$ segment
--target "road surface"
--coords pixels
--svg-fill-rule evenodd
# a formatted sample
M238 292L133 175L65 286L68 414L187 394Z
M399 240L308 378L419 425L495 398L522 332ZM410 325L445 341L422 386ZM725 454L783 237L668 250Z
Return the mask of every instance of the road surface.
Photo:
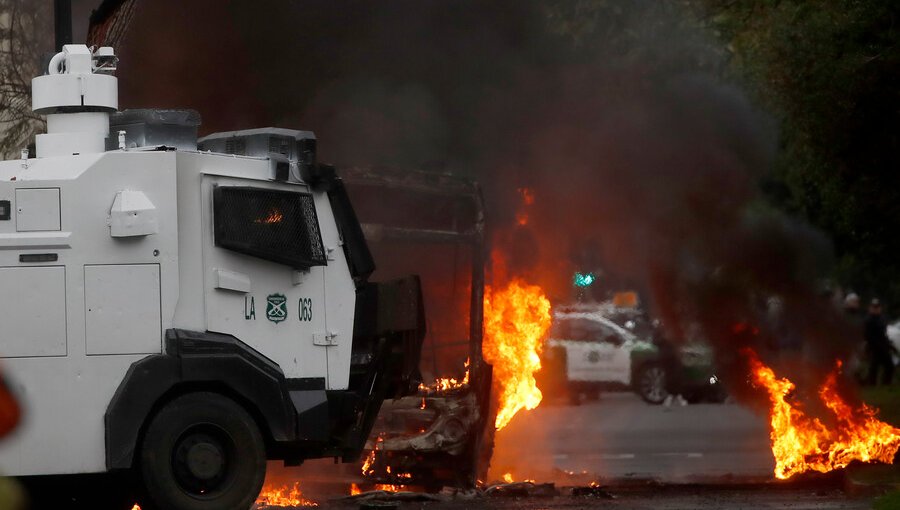
M801 483L772 481L773 462L765 419L736 404L700 404L670 409L648 405L630 393L604 394L599 401L573 406L544 401L538 409L520 414L498 436L491 476L495 481L508 471L518 480L555 483L558 490L556 497L497 498L484 496L456 499L445 492L439 501L401 503L400 510L470 510L477 507L487 510L610 509L623 510L740 509L859 510L871 507L875 492L854 490L847 494L841 476ZM277 462L269 462L269 475L277 485L299 483L305 496L318 502L321 508L339 510L359 509L361 501L344 499L351 481L358 481L358 467L350 465L335 466L328 460L311 461L300 467L288 468ZM566 487L583 486L599 481L611 498L574 498ZM129 510L130 503L123 507L107 507L111 510ZM77 508L63 504L55 508Z
M498 478L509 471L517 480L531 479L564 482L567 475L595 475L603 479L650 478L666 482L704 481L726 477L770 479L774 463L769 445L768 428L764 418L737 404L699 404L667 408L647 404L631 393L606 393L597 401L575 406L546 402L533 411L520 413L507 428L498 433L491 475Z

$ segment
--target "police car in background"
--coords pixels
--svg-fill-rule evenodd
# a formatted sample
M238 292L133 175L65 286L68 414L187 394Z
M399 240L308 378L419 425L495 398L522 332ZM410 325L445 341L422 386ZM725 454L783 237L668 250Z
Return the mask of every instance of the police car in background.
M711 349L701 342L692 342L676 350L678 360L665 360L663 340L655 331L655 325L638 309L622 309L606 303L598 305L578 305L559 308L554 314L553 326L544 346L542 357L542 369L538 374L539 386L551 395L567 395L574 404L580 403L583 393L590 399L597 398L601 390L631 389L649 404L660 404L668 397L667 385L668 371L679 370L674 376L680 380L683 396L689 401L708 399L714 401L724 400L725 394L715 375Z

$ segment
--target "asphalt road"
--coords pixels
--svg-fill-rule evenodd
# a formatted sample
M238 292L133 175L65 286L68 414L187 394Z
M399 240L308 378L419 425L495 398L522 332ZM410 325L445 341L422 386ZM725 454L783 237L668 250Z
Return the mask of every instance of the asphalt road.
M508 427L498 433L495 453L491 468L491 478L498 478L509 471L516 480L532 479L565 482L568 475L595 476L605 480L616 479L650 478L666 482L713 481L727 477L769 479L774 466L765 419L737 404L699 404L667 408L646 404L632 393L606 393L597 401L575 406L545 401L535 410L519 414Z
M555 497L453 497L450 489L437 501L400 502L398 510L583 510L603 509L626 510L736 510L740 509L859 510L871 508L874 493L845 492L841 475L787 483L772 480L773 463L765 419L736 404L700 404L670 409L648 405L630 393L604 394L599 401L573 406L556 402L543 402L538 409L520 414L497 437L497 446L492 466L492 479L497 480L508 471L518 480L533 479L536 483L554 482L558 490ZM360 499L344 499L346 485L328 483L355 478L356 474L318 460L297 468L275 468L281 475L300 481L305 493L326 510L359 510ZM607 497L573 497L566 487L585 486L594 481L600 482Z
M437 502L415 502L401 503L398 510L549 510L553 509L568 510L770 510L780 509L801 510L864 510L872 507L872 496L850 495L834 489L817 489L780 488L773 490L767 487L754 485L742 488L707 486L702 487L680 486L669 486L650 488L612 490L606 498L576 497L564 495L551 498L501 498L483 497L474 499L448 500ZM356 510L360 508L358 500L328 500L320 503L320 508L335 510Z
M573 406L547 401L536 410L518 415L509 426L499 433L491 472L495 480L508 471L518 480L534 479L537 483L554 482L558 490L553 497L491 497L486 494L457 497L449 489L434 501L392 500L402 510L579 510L583 509L650 510L726 509L861 510L871 507L875 492L846 491L840 475L791 483L774 482L767 426L763 418L736 404L700 404L666 410L660 406L650 406L629 393L604 394L599 401ZM290 469L270 462L269 474L284 483L300 482L305 496L319 502L320 508L336 510L358 510L363 500L346 498L349 482L357 479L358 466L337 466L321 459ZM602 483L603 497L574 497L566 487L585 486L594 481ZM126 510L129 506L109 510Z

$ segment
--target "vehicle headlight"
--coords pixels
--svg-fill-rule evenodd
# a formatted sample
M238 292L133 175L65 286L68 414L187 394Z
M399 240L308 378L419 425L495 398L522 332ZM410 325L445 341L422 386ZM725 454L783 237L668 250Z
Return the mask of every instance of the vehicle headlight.
M455 442L460 441L466 434L466 430L463 424L458 419L452 418L446 421L441 428L441 433L449 440Z

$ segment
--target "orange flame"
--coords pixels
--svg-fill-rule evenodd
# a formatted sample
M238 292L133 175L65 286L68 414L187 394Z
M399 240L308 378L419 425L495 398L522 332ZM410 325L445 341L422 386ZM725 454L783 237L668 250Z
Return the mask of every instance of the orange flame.
M283 214L276 209L271 209L265 217L255 219L253 223L262 224L272 224L281 222L283 218Z
M376 457L377 441L376 444L376 449L371 450L364 461L362 466L361 471L364 476L369 476L375 473L374 463L375 464ZM382 440L378 437L378 441Z
M374 490L378 490L390 492L400 492L405 490L405 487L401 485L387 484L377 484L374 486Z
M529 188L518 188L517 190L521 196L522 200L521 206L519 210L516 214L516 221L519 226L528 226L530 218L526 208L533 205L535 201L535 198L533 190Z
M770 417L772 448L776 463L774 474L776 478L783 479L808 471L827 472L847 466L852 461L891 463L900 446L900 430L876 419L877 411L863 404L857 408L850 407L837 392L837 379L841 366L840 361L833 372L828 375L818 392L818 397L833 416L833 425L829 427L817 418L808 416L798 404L789 402L789 395L796 386L786 378L778 378L772 369L763 364L754 352L748 350L744 352L749 358L754 385L767 391L771 402Z
M291 486L284 486L277 488L272 485L267 484L262 490L256 501L256 506L262 508L271 506L278 507L315 507L319 504L303 496L297 481Z
M501 290L495 290L491 287L486 288L484 303L484 337L483 352L485 360L494 366L494 378L499 387L499 409L494 426L499 430L506 426L520 409L535 409L542 400L542 395L535 382L534 374L541 366L539 357L543 339L551 325L550 303L540 287L527 284L517 279Z
M505 473L502 477L503 481L506 483L513 483L514 479L511 473Z
M408 491L409 487L403 485L391 484L374 484L371 490L375 491L398 492ZM351 483L350 490L350 495L353 496L357 495L362 494L362 491L358 484L354 483ZM412 475L407 475L410 477Z
M454 378L437 378L433 384L427 385L421 382L418 388L421 392L429 393L439 393L467 386L469 383L469 369L470 361L468 358L465 363L466 370L462 379L458 380ZM424 409L424 398L422 409Z

